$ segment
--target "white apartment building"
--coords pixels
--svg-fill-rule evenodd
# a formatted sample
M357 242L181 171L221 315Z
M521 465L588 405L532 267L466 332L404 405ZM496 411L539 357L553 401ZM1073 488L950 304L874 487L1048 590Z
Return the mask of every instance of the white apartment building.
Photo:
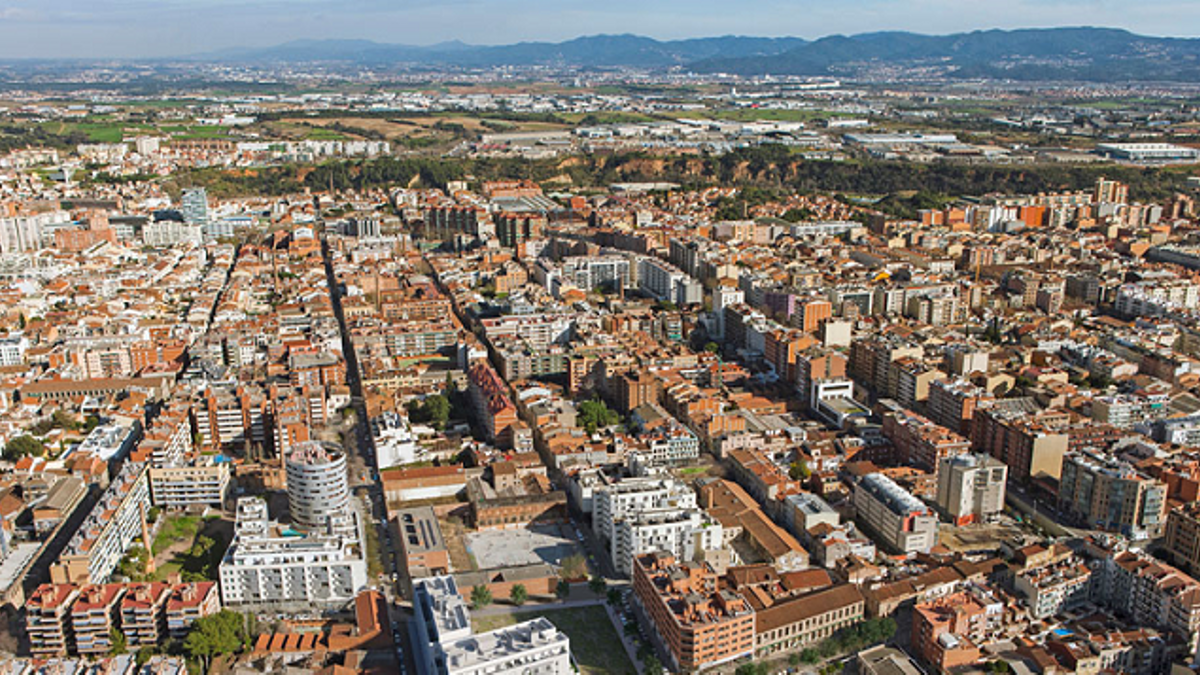
M606 542L614 567L623 574L631 574L634 556L654 550L670 551L678 560L694 560L696 552L722 548L722 528L698 508L695 494L687 485L673 478L639 477L595 487L592 498L593 512L593 529Z
M0 338L0 365L5 367L23 365L26 352L29 346L28 339L23 336L9 336Z
M143 226L142 237L144 245L154 247L169 247L189 243L199 245L203 243L204 235L203 226L168 220L147 223Z
M697 505L695 493L684 483L671 477L638 477L624 479L614 483L595 487L592 500L593 506L592 522L594 531L607 542L615 538L616 522L644 511L669 508L677 510L695 509Z
M453 577L446 575L414 580L414 619L410 625L417 675L568 675L573 672L570 655L570 639L543 617L484 633L475 633L471 626L470 613Z
M951 518L956 525L963 525L985 519L1002 511L1004 506L1008 466L988 455L978 454L964 454L942 458L938 471L937 503Z
M294 605L341 606L350 602L367 584L367 566L357 514L351 510L348 517L353 523L353 535L312 533L304 534L269 521L266 503L256 497L245 497L238 500L235 536L219 567L219 581L223 605L246 605L265 606Z
M35 251L42 248L47 234L52 226L71 222L70 214L64 211L55 211L43 214L0 218L0 254L10 254Z
M937 517L922 502L884 475L874 472L862 478L854 490L854 504L858 523L873 531L886 546L905 554L920 552L927 553L937 542Z
M622 574L632 574L633 557L652 551L669 551L677 560L694 561L697 552L715 550L723 547L723 529L720 524L698 509L680 510L667 508L639 512L615 523L615 538L610 542L611 558L615 568Z
M73 535L60 555L58 561L51 566L51 578L54 583L105 583L134 540L142 534L142 514L151 506L147 465L127 461L83 522Z
M703 288L698 281L667 262L645 257L638 260L637 273L639 289L660 300L672 302L680 306L703 302Z
M285 462L289 511L293 523L298 527L314 531L323 530L332 525L340 527L344 525L349 511L349 493L345 454L339 450L328 447L319 442L304 442L296 445L287 455Z

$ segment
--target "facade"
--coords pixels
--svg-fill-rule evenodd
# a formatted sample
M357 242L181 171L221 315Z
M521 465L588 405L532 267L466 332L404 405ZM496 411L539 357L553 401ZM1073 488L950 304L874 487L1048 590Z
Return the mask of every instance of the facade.
M347 514L354 527L354 535L315 532L303 534L268 521L266 503L252 496L238 500L235 536L222 561L219 570L222 604L226 606L248 605L255 606L297 605L302 606L340 606L349 603L367 584L367 568L357 515L352 509Z
M942 458L937 476L937 504L950 518L955 525L963 525L981 521L1002 512L1004 508L1008 467L991 456L976 454L965 454Z
M920 501L884 475L876 473L863 477L855 488L853 499L858 522L876 534L887 547L905 554L921 552L926 554L937 542L937 517Z
M220 507L224 505L230 486L230 471L228 463L211 461L188 466L151 467L148 472L153 505L165 508L184 509L194 506L207 506Z
M323 531L331 527L342 529L347 523L349 507L349 494L345 455L341 450L329 448L318 442L305 442L296 445L286 457L287 490L290 516L295 526L312 531Z
M755 612L755 654L762 655L787 650L799 649L818 643L845 628L863 620L865 607L864 599L858 587L852 584L842 584L801 596L787 599Z
M653 637L668 658L670 671L699 670L753 654L756 642L754 612L744 598L732 591L720 587L717 576L707 564L679 563L669 553L657 552L636 556L633 562L633 591L640 609L648 619Z
M411 638L418 675L568 675L573 672L570 655L570 640L548 620L542 617L485 633L475 633L472 628L469 608L460 594L454 578L449 576L434 576L414 582L414 619L410 622Z
M1069 452L1064 456L1058 496L1058 508L1077 521L1093 528L1115 531L1135 539L1157 538L1162 532L1166 505L1167 489L1165 484L1138 471L1128 464L1105 454L1080 449Z

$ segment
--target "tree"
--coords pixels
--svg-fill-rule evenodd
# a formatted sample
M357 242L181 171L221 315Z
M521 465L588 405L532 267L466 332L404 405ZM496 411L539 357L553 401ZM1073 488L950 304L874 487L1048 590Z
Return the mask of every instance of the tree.
M155 653L155 647L146 646L139 649L135 655L135 662L139 667L145 665Z
M621 594L616 588L612 588L607 590L606 598L607 604L616 607L621 603Z
M528 593L526 587L521 584L514 584L510 591L510 601L517 606L523 605L528 600Z
M200 661L204 672L209 671L213 657L235 653L244 646L245 641L243 616L228 610L223 610L215 614L198 619L193 622L191 629L184 643L184 650L191 657Z
M114 626L110 630L109 634L110 640L110 645L109 654L113 656L122 655L127 653L127 643L125 635Z
M30 435L23 435L12 439L5 446L3 452L4 459L14 462L25 456L34 456L41 457L45 452L45 447L42 442Z
M643 675L663 675L664 671L662 664L654 654L648 654L643 660Z
M477 585L473 587L471 594L471 603L473 609L480 609L492 603L493 599L492 593L488 587L484 585Z
M790 464L789 469L789 477L794 480L803 480L811 476L811 471L808 467L806 462L802 460Z
M814 664L820 660L820 656L816 650L812 648L806 648L801 651L799 657L800 661L806 664Z
M794 652L789 655L788 661L789 666L793 667L797 667L801 662L801 658L799 654Z
M597 429L617 424L621 421L621 417L617 412L610 409L602 399L597 397L579 404L578 411L577 423L584 427L588 434L594 433Z
M582 555L578 554L574 554L563 559L560 563L560 574L564 579L573 580L577 580L586 577L588 571L586 558Z
M570 593L570 585L566 580L560 579L556 586L555 592L557 597L562 600L566 600Z
M589 589L597 596L603 595L607 589L607 582L601 577L597 575L592 577L589 581L588 584Z

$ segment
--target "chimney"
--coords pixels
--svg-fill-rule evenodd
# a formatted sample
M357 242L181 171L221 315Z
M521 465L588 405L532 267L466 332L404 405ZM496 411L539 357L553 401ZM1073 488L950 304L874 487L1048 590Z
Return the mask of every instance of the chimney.
M146 516L146 508L143 503L140 513L141 517L142 542L146 552L145 574L149 576L155 572L155 563L148 523Z

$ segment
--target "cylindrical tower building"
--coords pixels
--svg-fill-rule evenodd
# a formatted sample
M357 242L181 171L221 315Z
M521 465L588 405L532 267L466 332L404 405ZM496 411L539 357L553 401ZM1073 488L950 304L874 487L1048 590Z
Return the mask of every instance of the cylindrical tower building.
M349 520L348 506L349 494L345 454L335 446L318 442L304 442L293 447L286 460L286 474L289 508L292 522L295 526L312 530L324 530L332 526L337 529Z

